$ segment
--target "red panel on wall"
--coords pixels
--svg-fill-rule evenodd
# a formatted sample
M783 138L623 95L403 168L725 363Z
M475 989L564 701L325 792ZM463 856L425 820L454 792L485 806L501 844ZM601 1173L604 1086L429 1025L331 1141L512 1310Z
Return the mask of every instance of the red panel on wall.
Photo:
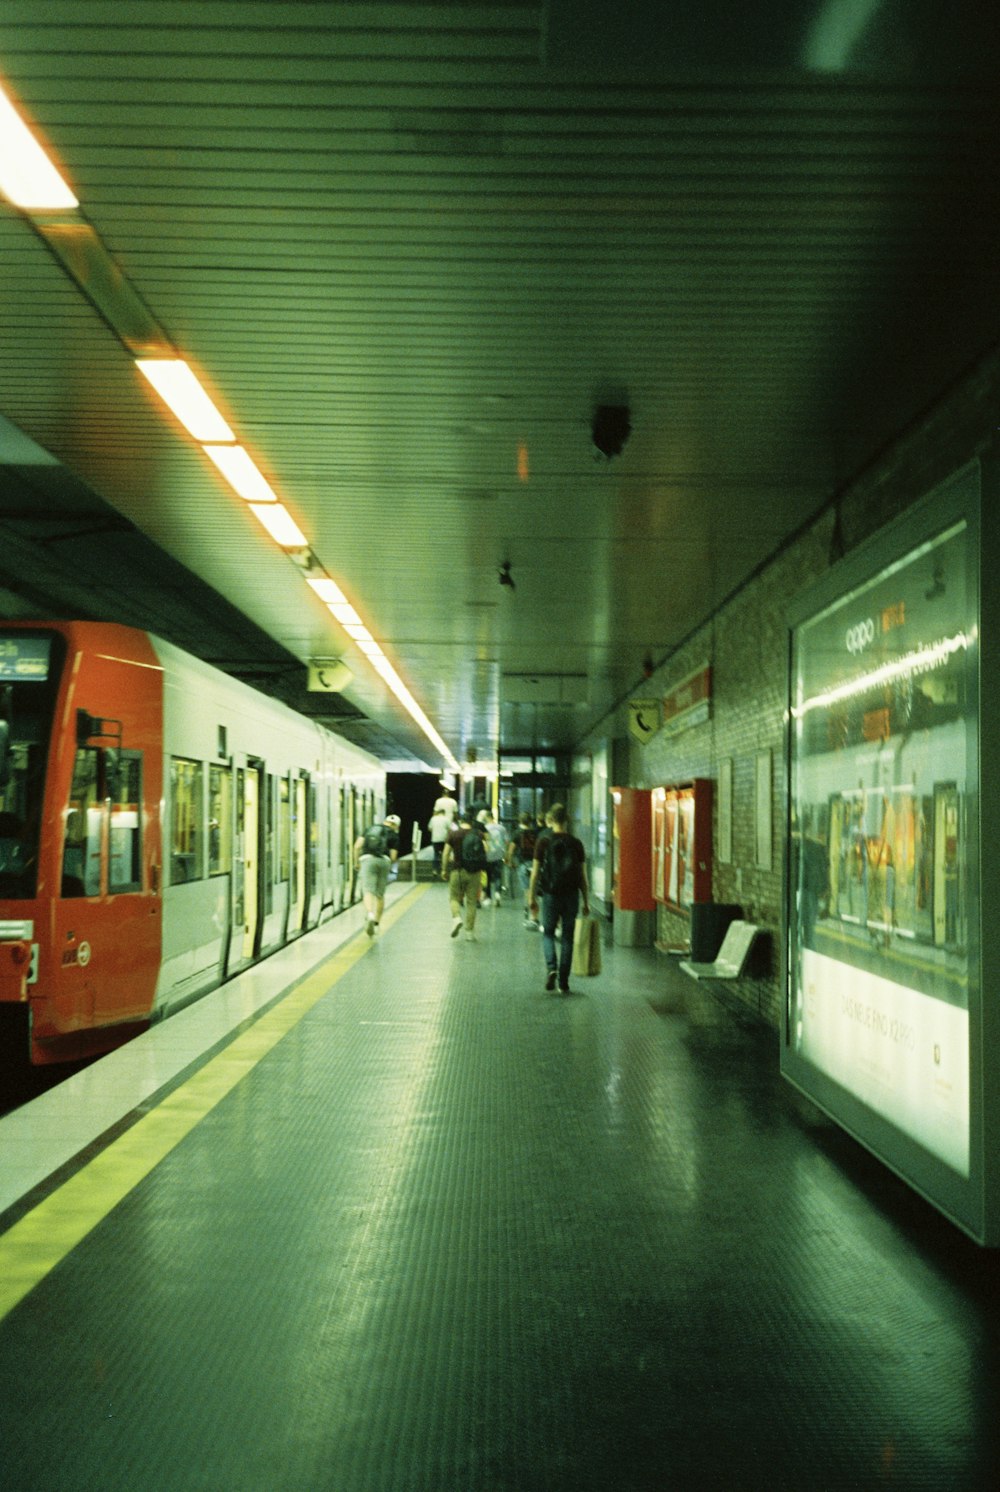
M696 779L691 782L653 789L651 807L652 887L655 900L684 910L693 903L712 900L712 782L707 779Z
M652 882L651 825L651 789L613 788L612 793L614 810L613 821L614 845L614 907L627 911L652 911L655 905L651 892Z

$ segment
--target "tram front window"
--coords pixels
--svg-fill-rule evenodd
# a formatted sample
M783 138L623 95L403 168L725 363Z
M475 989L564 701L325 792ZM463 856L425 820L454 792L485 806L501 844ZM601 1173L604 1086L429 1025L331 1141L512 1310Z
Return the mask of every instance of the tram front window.
M38 862L45 784L45 775L56 693L65 649L62 638L53 634L0 630L0 720L6 740L0 772L0 896L5 900L32 900L37 894Z
M42 790L44 782L44 759L32 745L22 740L11 743L8 754L8 775L0 792L0 896L12 899L32 899L36 893Z

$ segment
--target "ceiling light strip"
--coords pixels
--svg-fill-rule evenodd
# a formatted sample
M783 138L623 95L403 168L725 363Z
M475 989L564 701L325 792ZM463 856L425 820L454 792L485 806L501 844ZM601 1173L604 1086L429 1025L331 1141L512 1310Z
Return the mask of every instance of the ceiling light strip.
M246 450L241 445L224 445L204 444L203 449L238 495L249 503L277 503L278 497Z
M459 771L458 762L385 655L383 650L363 623L355 608L350 605L339 586L329 576L307 577L307 583L318 596L327 603L328 608L358 648L374 668L453 771Z
M0 88L0 189L12 204L26 211L58 211L78 208L78 200L22 118L4 91Z
M185 359L173 357L142 357L133 359L139 370L190 435L199 442L213 463L279 545L286 550L308 549L307 539L245 449L236 443L235 435ZM21 117L4 91L0 88L0 190L14 206L30 212L63 211L78 208L78 200ZM338 586L328 577L313 577L307 581L326 604L449 765L457 772L457 761Z
M285 550L308 548L308 541L283 504L279 502L271 503L250 503L250 508L274 540Z
M186 361L178 358L137 358L136 366L191 435L200 442L234 442L235 436Z

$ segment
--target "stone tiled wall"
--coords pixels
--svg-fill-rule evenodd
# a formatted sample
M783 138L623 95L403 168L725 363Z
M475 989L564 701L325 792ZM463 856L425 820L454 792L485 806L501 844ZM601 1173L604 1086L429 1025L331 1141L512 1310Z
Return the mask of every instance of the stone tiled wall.
M733 759L732 862L718 860L718 798L714 808L713 899L738 903L763 934L753 970L729 991L775 1026L780 1024L780 964L785 797L784 718L787 682L787 604L847 553L969 461L992 450L1000 401L1000 362L990 358L945 399L750 580L718 613L633 692L644 697L663 696L693 671L709 663L714 671L711 719L670 737L661 731L644 747L629 737L625 709L603 725L603 737L613 739L619 761L627 759L627 777L619 770L621 784L649 788L706 776L718 784L720 762ZM772 754L772 840L770 869L756 864L756 760L763 751ZM665 946L687 940L689 920L661 905L657 913L657 940Z

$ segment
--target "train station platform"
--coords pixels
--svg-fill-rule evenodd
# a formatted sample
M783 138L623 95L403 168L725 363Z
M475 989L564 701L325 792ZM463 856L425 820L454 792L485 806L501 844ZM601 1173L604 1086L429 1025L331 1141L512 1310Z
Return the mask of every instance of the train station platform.
M545 993L541 941L511 904L480 910L477 941L453 940L443 886L393 887L382 931L369 943L354 911L0 1122L0 1168L6 1178L0 1238L0 1485L8 1492L543 1492L669 1489L995 1489L1000 1465L998 1259L974 1246L779 1079L775 1033L653 951L606 947L604 971L565 996Z

